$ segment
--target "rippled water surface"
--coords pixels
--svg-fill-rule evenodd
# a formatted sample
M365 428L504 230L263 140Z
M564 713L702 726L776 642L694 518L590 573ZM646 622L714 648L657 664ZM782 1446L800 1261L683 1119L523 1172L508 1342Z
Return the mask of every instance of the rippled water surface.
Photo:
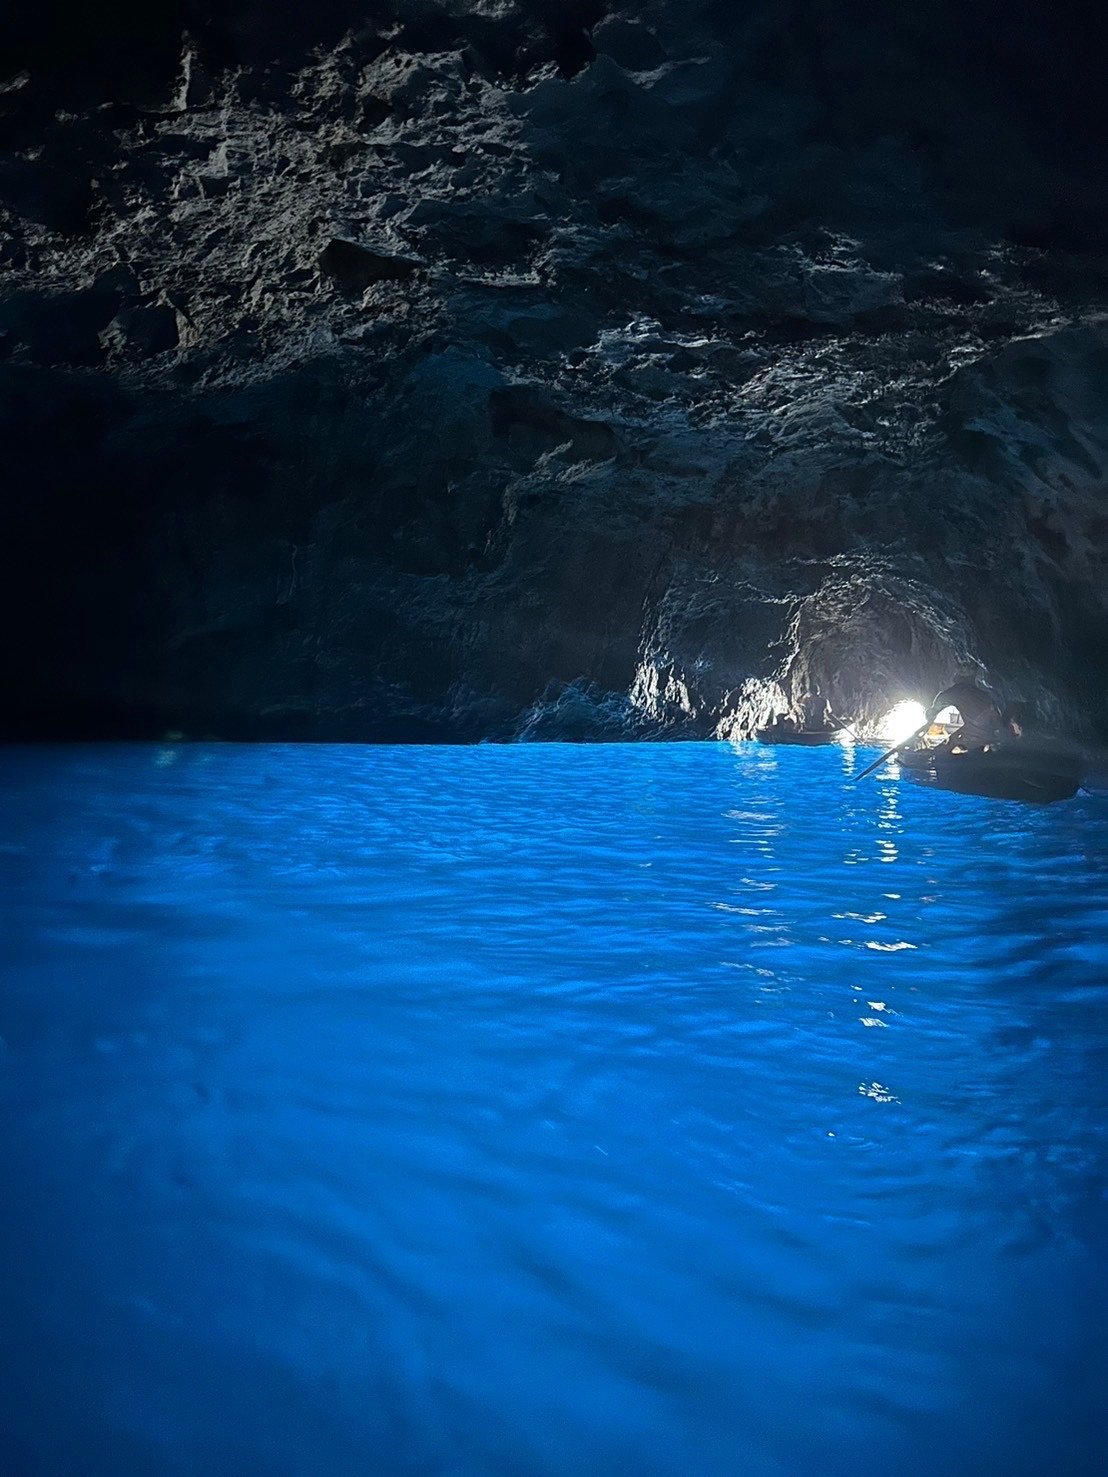
M1108 1101L1107 801L1093 796L1042 810L933 793L886 773L854 786L850 751L795 752L707 745L512 748L142 747L10 750L0 754L3 931L0 937L0 1440L4 1477L368 1477L372 1474L790 1477L794 1474L1083 1474L1105 1470L1105 1120Z

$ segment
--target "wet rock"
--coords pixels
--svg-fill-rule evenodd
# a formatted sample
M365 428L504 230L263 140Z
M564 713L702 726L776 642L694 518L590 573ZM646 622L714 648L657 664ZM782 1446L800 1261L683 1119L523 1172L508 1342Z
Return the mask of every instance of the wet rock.
M844 323L861 315L898 304L904 299L899 275L875 271L863 263L852 267L845 264L811 264L804 267L804 313L815 322Z
M620 448L619 439L612 427L603 423L573 417L551 403L532 387L514 386L494 391L490 397L490 409L494 434L533 456L561 447L570 459L603 460L614 456Z
M575 742L624 741L632 737L655 737L656 730L646 722L625 693L606 692L595 684L584 682L552 683L531 708L524 713L512 734L513 738L527 742Z

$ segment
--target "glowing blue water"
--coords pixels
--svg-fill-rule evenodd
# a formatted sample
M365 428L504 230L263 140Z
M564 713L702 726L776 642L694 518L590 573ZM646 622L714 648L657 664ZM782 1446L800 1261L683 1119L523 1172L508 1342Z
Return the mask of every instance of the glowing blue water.
M1041 810L933 793L888 776L852 786L850 753L677 746L452 749L252 748L13 750L0 755L4 927L0 947L0 1440L4 1477L367 1477L372 1474L742 1477L1093 1473L1104 1455L1105 1328L1106 908L1108 804L1092 797Z

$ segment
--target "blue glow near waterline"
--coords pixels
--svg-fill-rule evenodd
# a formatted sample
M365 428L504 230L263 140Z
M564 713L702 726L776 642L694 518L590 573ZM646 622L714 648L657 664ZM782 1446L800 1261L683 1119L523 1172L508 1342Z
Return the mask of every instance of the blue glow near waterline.
M1093 1473L1102 1462L1105 1365L1106 902L1108 806L1096 797L1040 810L935 793L889 776L849 783L870 755L701 744L554 748L95 748L4 752L0 1022L0 1423L8 1472L49 1477L640 1474L716 1477Z

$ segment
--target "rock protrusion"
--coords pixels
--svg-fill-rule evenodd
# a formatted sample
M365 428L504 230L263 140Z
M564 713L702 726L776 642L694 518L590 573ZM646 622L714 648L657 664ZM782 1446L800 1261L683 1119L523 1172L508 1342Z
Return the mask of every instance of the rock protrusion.
M324 275L334 281L345 291L360 293L378 282L407 280L418 270L419 262L399 254L370 247L358 242L336 237L331 239L318 258L319 268Z

